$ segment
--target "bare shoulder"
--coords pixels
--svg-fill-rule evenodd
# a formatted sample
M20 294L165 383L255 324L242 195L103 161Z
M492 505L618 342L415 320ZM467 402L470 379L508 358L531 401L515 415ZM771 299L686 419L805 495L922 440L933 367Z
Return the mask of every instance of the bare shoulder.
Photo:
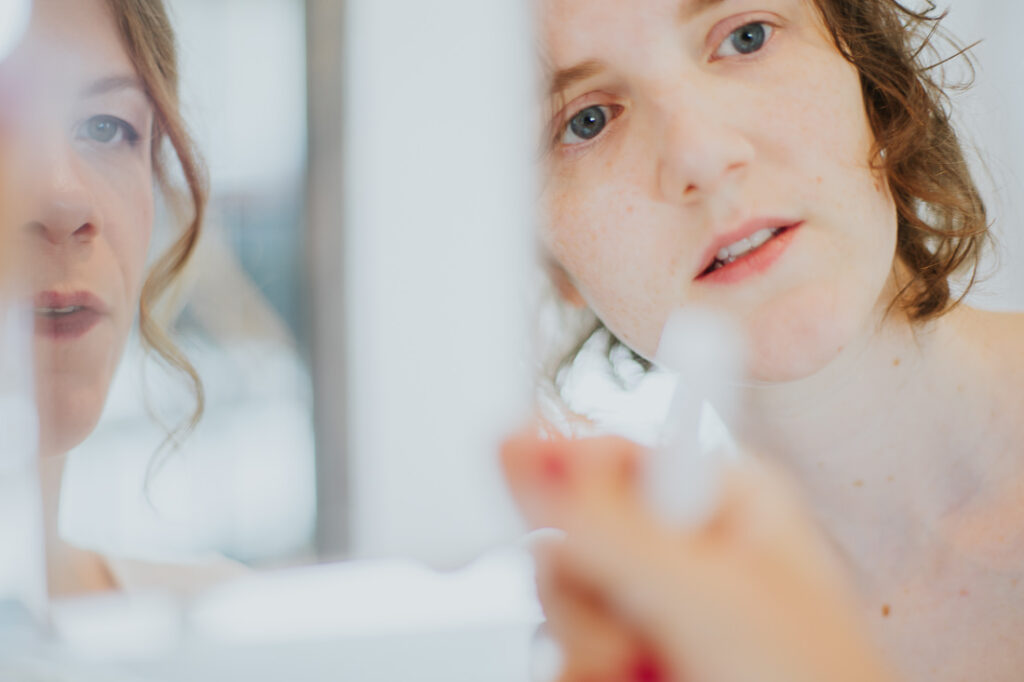
M962 320L972 328L973 335L985 349L996 354L1008 364L1007 369L1015 368L1024 371L1024 312L996 312L964 307L960 313Z
M1011 429L1024 441L1024 420L1019 418L1024 412L1024 312L993 312L964 307L962 311L957 311L958 322L970 338L970 352L974 357L981 374L977 375L989 386L987 392L994 396L1003 413L1013 416Z

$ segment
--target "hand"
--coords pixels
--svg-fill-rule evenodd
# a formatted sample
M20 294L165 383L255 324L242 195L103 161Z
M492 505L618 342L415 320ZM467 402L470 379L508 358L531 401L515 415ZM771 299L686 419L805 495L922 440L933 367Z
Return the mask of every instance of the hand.
M560 682L678 681L683 682L877 682L893 680L869 641L842 572L798 502L798 496L779 476L754 463L726 472L715 513L703 527L686 530L667 527L653 516L641 495L640 478L644 457L641 448L623 439L548 440L525 435L508 441L501 451L507 480L526 517L535 527L555 527L566 531L566 540L538 548L538 589L552 633L564 649L565 668Z

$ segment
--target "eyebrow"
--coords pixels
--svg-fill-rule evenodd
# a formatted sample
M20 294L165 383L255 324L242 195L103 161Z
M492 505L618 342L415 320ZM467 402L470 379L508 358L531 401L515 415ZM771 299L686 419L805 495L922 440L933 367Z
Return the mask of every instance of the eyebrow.
M145 89L140 79L132 75L117 75L100 79L87 86L82 92L82 96L87 97L97 96L121 90L130 89L136 90L145 96Z
M680 8L677 18L678 23L685 23L690 21L700 14L707 11L725 1L723 0L684 0Z
M557 71L552 77L548 95L555 95L563 91L573 84L591 77L600 73L605 69L605 64L598 60L589 60L568 68Z

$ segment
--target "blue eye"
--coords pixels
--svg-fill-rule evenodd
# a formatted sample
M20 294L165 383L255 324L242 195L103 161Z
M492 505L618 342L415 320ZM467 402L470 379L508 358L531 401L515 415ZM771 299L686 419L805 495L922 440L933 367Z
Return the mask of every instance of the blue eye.
M597 137L604 129L611 116L611 107L595 105L584 109L577 113L567 124L561 142L565 144L578 144Z
M732 32L722 43L715 52L715 57L722 57L751 54L761 50L772 35L774 30L772 26L763 22L754 22L743 26Z
M83 124L79 132L81 138L104 145L112 145L124 142L132 146L139 141L139 135L131 125L121 119L111 116L102 115L90 118Z

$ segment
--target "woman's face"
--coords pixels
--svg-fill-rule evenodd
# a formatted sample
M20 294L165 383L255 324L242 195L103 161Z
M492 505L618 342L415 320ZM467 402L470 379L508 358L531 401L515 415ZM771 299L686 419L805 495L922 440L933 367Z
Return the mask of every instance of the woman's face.
M753 377L769 382L805 377L831 360L886 304L896 244L896 211L884 181L868 168L872 140L856 69L840 56L810 0L540 0L544 47L552 82L550 148L544 194L546 217L544 242L580 295L616 335L644 356L654 355L665 318L676 308L699 303L739 317L749 335Z
M23 286L35 310L34 345L43 453L62 452L78 444L96 424L137 308L153 217L153 182L150 151L153 111L104 0L35 0L31 25L18 47L0 66L0 142L16 174L17 194L22 200L19 216L9 217L4 229L16 234L23 257Z

